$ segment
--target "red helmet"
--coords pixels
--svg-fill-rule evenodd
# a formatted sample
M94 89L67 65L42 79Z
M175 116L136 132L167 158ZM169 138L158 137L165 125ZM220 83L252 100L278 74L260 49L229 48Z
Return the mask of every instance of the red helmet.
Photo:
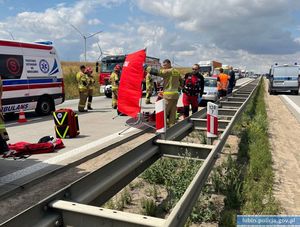
M114 70L119 71L121 70L121 67L118 63L114 68Z

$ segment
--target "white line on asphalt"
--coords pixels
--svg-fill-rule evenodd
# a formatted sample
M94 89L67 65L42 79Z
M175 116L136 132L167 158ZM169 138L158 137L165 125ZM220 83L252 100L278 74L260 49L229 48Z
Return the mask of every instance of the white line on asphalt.
M300 107L293 102L288 96L284 95L280 96L283 97L287 103L288 102L300 115Z
M34 173L52 165L56 165L63 161L68 159L76 155L76 156L82 154L82 158L86 153L86 151L92 148L96 147L116 138L121 137L128 133L136 130L135 128L131 128L126 131L126 133L121 133L124 135L118 135L119 132L117 133L112 134L108 136L92 142L75 149L66 152L62 154L39 163L25 168L9 174L2 177L0 177L0 185L4 185L12 182L19 179Z

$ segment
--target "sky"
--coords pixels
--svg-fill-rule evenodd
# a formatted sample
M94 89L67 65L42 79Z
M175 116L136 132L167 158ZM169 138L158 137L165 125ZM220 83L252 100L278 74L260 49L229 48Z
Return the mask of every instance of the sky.
M53 42L62 61L85 61L84 37L93 36L86 39L87 52L86 50L87 61L94 62L105 55L130 53L147 47L147 55L163 60L167 58L171 60L175 66L191 67L194 63L207 60L216 60L228 65L261 73L267 72L270 66L275 63L289 64L300 63L300 0L294 0L67 0L63 1L57 0L46 1L28 0L0 0L0 39L12 39L29 42L49 40Z

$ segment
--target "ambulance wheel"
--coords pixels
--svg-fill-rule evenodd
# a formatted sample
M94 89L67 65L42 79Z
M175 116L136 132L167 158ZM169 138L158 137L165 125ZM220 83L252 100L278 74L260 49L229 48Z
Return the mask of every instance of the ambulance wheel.
M41 97L43 98L40 98L37 104L36 110L35 110L38 115L43 115L41 116L49 115L53 109L53 102L50 98L46 97Z

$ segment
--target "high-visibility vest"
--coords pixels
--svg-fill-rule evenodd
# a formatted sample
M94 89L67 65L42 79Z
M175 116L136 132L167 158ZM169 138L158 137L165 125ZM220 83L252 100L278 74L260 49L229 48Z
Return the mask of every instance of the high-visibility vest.
M151 73L147 73L146 78L146 90L149 91L154 88L154 83L152 78L150 74Z
M119 76L116 72L112 72L110 76L110 80L112 87L112 89L113 91L118 89L120 80Z
M164 98L173 99L178 99L179 97L179 89L181 88L182 84L182 79L180 74L179 71L173 68L169 69L164 69L160 70L159 74L157 75L164 78L163 88L163 92Z
M227 75L228 74L220 73L218 77L219 78L218 85L218 90L227 90L228 85L229 81L229 76Z
M76 80L79 84L80 78L84 73L83 74L80 70L76 75Z
M78 87L80 92L84 92L88 90L89 81L89 77L85 74L82 74L79 79L78 83Z

